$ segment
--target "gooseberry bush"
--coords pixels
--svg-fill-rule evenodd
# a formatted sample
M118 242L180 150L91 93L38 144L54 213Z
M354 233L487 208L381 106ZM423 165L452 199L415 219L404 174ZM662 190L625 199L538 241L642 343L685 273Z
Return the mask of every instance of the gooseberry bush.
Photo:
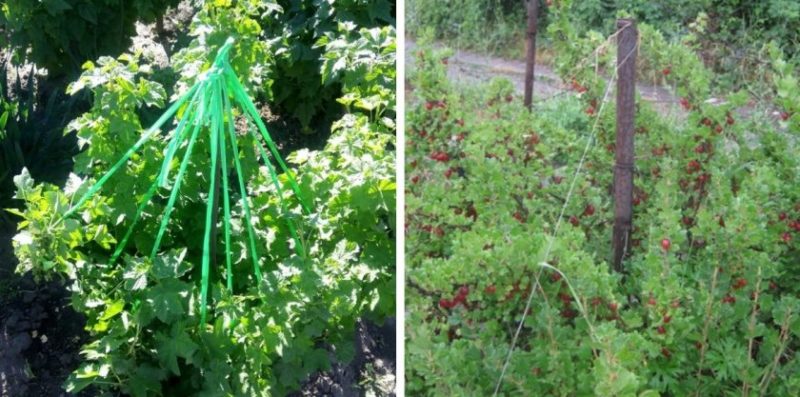
M395 153L395 32L392 26L365 28L351 25L321 44L327 60L338 54L337 77L344 82L341 101L348 111L331 124L332 135L322 150L300 149L286 157L303 195L292 195L287 174L278 175L288 213L283 211L265 164L259 162L256 144L245 131L237 131L242 174L247 177L246 192L231 188L231 244L224 246L221 232L217 238L216 265L211 268L208 322L200 323L200 292L202 241L209 175L208 127L204 127L189 163L166 234L153 261L149 258L171 187L160 189L145 210L124 252L115 264L108 260L137 212L137 205L157 176L169 141L187 106L180 108L174 122L126 163L73 217L64 217L73 204L140 138L142 130L150 126L145 115L164 108L169 100L168 90L135 53L85 63L83 75L69 87L72 93L88 88L94 98L91 109L71 123L69 129L76 132L82 150L65 187L36 183L25 170L14 178L17 197L25 202L25 210L12 211L22 218L14 243L20 272L31 271L38 279L63 278L71 285L73 307L86 315L90 341L82 350L84 361L64 385L69 392L77 392L91 385L103 393L118 392L134 396L281 396L298 389L310 373L330 367L331 345L338 359L347 363L354 355L352 336L356 318L367 317L379 322L394 313ZM248 20L255 14L252 4L208 3L191 26L192 43L174 57L175 69L185 71L170 90L177 99L208 68L221 43L229 36L238 38L231 54L231 65L248 87L258 81L273 48L251 36L261 31ZM262 279L254 277L240 196L249 196ZM302 256L291 246L292 234L283 219L291 216L306 250ZM225 271L224 249L232 251L233 265L230 275ZM233 277L232 291L225 286L228 277ZM235 113L237 125L245 117Z
M662 67L668 87L675 87L681 111L669 115L637 97L633 228L622 274L611 270L612 197L615 131L615 104L605 96L607 80L596 71L613 71L615 43L596 34L577 35L564 15L556 14L550 26L557 68L570 91L537 102L530 113L505 79L470 87L455 85L446 79L447 50L424 45L415 53L410 77L414 92L408 107L406 141L407 385L410 395L492 395L530 293L534 295L498 395L626 396L797 395L800 391L800 195L796 72L772 46L774 97L767 103L749 103L747 93L732 93L720 101L708 101L710 75L690 48L666 42L656 30L641 24L638 56Z

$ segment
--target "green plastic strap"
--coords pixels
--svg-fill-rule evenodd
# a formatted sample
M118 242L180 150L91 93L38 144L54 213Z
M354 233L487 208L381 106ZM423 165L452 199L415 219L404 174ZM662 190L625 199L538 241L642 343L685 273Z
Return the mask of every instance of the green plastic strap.
M204 90L202 99L199 110L198 120L193 131L188 143L184 157L180 165L175 182L162 218L161 224L159 229L149 259L153 260L157 253L162 239L167 227L183 178L185 172L191 157L192 150L205 120L205 114L207 106L208 94L206 90Z
M214 204L216 192L216 182L219 139L219 123L213 123L210 127L211 132L210 141L210 153L211 159L210 163L209 176L210 181L206 206L206 216L204 233L201 276L201 323L206 323L208 293L209 285L209 274L211 243L211 232L213 227L215 207ZM213 81L209 90L211 93L210 112L211 110L210 121L219 120L222 116L219 105L218 85L217 76L212 76Z
M291 213L289 212L283 197L283 190L276 173L275 169L271 163L267 154L262 145L256 144L257 147L267 168L271 179L278 193L278 198L282 213L286 216L286 221L292 237L295 243L295 252L302 257L305 257L305 249L298 235ZM257 143L258 139L255 133L252 129L248 128L248 132ZM253 122L248 116L248 121Z
M304 198L296 181L293 175L280 156L277 149L259 115L254 105L248 96L229 64L226 64L225 71L226 80L231 88L235 98L245 112L250 114L271 152L286 175L293 190L298 197L303 208L307 214L311 213L310 209L306 206Z
M161 187L167 187L167 181L170 170L170 166L176 152L183 140L183 139L177 141L173 140L168 147L158 178ZM196 107L197 99L205 87L206 82L200 82L201 86L198 88L184 113L184 117L182 117L174 134L183 133L185 125L187 120L190 119L190 124L194 122L196 118L187 116L192 115L196 115L195 111Z
M244 213L246 227L248 233L249 245L254 268L254 273L259 286L262 279L262 275L259 267L255 235L252 224L252 220L249 207L247 200L248 195L239 157L238 144L236 139L236 135L234 127L234 121L231 117L228 130L231 141L232 155L235 169L237 174L241 200ZM223 97L225 109L225 113L231 115L231 111L230 102L227 95Z
M147 191L137 209L135 215L124 236L117 245L117 246L109 261L109 265L115 263L126 246L128 241L144 210L151 200L160 184L160 180L166 171L169 160L166 156L160 173L156 178ZM194 112L196 103L195 101L201 90L197 90L193 98L189 103L184 116L179 123L170 142L169 147L177 147L184 139L185 128L187 119L190 119L189 124L193 124L196 118L196 112Z
M219 130L220 158L222 170L222 185L223 201L224 223L224 238L226 262L226 279L228 291L233 292L233 279L230 236L231 219L229 189L228 170L226 154L225 121L227 119L229 124L233 124L233 119L230 112L223 112L222 104L218 102L220 108L219 112L224 114L225 118L219 118ZM224 96L225 94L221 84L218 86L220 90L220 96Z
M157 132L164 123L174 115L177 111L194 93L199 86L195 85L177 101L147 130L143 134L137 142L112 166L110 170L105 173L78 201L75 205L64 214L64 218L71 216L106 183L106 181L118 171L136 151L137 151Z

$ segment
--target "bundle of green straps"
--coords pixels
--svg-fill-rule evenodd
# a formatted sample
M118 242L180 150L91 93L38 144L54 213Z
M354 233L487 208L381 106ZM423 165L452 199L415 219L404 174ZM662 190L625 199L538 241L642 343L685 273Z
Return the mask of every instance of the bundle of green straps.
M159 251L161 240L166 230L196 141L201 131L209 131L210 157L208 200L206 207L201 274L201 325L206 323L209 282L209 269L212 259L212 232L215 228L218 178L221 174L222 199L227 289L233 290L233 277L230 244L231 209L228 174L229 161L227 154L229 148L237 177L245 223L247 230L250 255L256 280L262 280L256 247L257 241L253 225L244 176L242 172L232 105L238 105L242 115L247 121L247 132L255 142L263 142L287 177L292 190L297 196L306 214L310 213L295 179L280 156L276 146L255 107L228 61L229 53L235 41L230 37L219 50L212 67L202 75L190 89L171 105L168 109L114 165L87 190L67 213L65 217L73 215L126 163L129 158L143 146L186 104L180 120L168 144L160 171L139 204L133 219L109 260L109 264L114 264L125 248L143 212L159 188L172 187L150 255L152 262ZM280 204L294 243L294 248L298 255L305 256L305 250L298 233L298 229L288 212L278 175L263 144L256 144L257 149L277 191ZM186 147L174 180L169 184L170 165L178 150L185 141ZM261 135L255 133L254 125Z

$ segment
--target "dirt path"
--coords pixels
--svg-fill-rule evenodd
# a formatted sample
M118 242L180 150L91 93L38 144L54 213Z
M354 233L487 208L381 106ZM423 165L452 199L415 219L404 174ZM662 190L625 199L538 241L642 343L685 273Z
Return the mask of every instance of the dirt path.
M487 82L494 77L504 77L511 81L518 93L523 94L525 67L525 62L521 61L501 58L464 50L455 50L448 64L448 77L453 81L467 84ZM663 114L682 118L683 113L679 106L679 98L674 95L666 87L638 83L636 88L643 100L650 102ZM546 99L569 91L569 87L562 83L560 78L549 66L537 64L535 68L534 97L535 101ZM413 65L414 54L417 45L414 39L410 37L406 37L405 63L408 71ZM445 46L437 43L436 46Z

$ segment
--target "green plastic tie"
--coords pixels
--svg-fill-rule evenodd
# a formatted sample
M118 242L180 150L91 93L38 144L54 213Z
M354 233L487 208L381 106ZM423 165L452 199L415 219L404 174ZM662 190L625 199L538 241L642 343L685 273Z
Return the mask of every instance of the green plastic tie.
M310 210L293 175L280 156L265 126L227 59L234 42L231 37L219 50L211 68L202 74L191 88L170 106L150 128L143 132L139 140L99 179L95 182L66 213L64 217L72 216L145 144L189 101L166 147L160 170L138 204L135 214L108 261L114 264L121 255L147 207L159 189L169 187L172 162L185 143L183 152L167 203L162 212L160 223L149 257L152 262L158 253L164 236L169 226L171 217L196 144L202 130L207 127L210 160L208 193L202 247L200 309L200 324L206 323L211 267L213 261L212 252L214 222L218 211L215 204L217 194L221 194L224 219L223 223L226 270L226 287L233 293L233 277L231 243L231 212L228 149L230 144L232 164L236 173L250 256L259 291L263 278L259 264L258 247L245 176L242 169L235 126L236 120L232 107L233 102L239 106L249 126L255 126L260 133L260 137L254 130L245 126L267 168L277 192L282 214L285 218L298 255L305 257L305 250L292 215L287 208L283 187L264 147L266 145L284 173L294 194L307 214ZM219 171L221 178L216 178Z

